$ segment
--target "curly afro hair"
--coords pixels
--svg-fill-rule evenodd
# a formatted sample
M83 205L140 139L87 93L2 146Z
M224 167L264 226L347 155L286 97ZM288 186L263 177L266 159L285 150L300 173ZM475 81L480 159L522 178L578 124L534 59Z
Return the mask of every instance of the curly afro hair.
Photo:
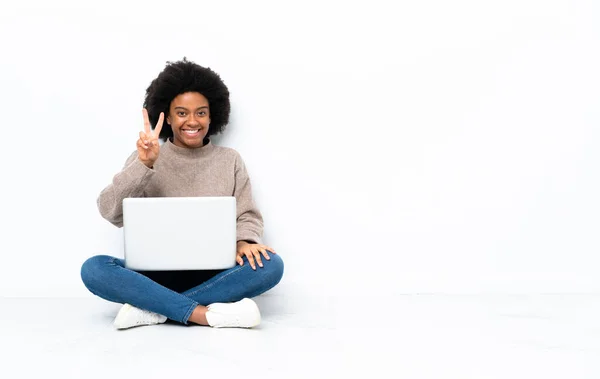
M209 68L200 66L188 60L184 57L182 61L174 62L168 62L164 70L151 83L147 89L144 101L144 107L148 112L153 129L162 111L165 115L165 119L169 112L171 102L178 95L188 92L197 92L206 97L209 103L210 117L211 121L207 137L223 132L229 120L230 110L229 91L219 75ZM159 136L164 141L173 137L172 129L164 124Z

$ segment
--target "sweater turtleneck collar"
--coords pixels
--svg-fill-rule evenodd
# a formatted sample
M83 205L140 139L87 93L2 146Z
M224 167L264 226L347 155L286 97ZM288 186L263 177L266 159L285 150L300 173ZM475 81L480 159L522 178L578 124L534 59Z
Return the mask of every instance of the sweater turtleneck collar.
M172 152L177 155L184 157L195 158L206 157L214 150L214 146L211 142L209 138L205 138L203 142L205 144L201 147L195 148L190 148L180 147L174 144L170 138L163 144L162 148L166 148L167 150Z

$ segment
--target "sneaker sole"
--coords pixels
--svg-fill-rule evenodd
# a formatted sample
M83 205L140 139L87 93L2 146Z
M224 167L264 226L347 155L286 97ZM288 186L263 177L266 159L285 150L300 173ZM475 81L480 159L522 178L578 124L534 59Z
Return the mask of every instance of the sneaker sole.
M126 318L127 315L133 307L129 304L124 304L118 313L113 323L114 326L118 329L126 329L132 327L130 324L130 326L124 325L124 321L125 321L127 317Z
M249 304L248 306L252 308L253 308L255 316L251 321L251 325L249 326L244 327L246 328L251 328L257 326L261 323L261 316L260 311L257 305L253 300L249 299L243 299L242 301Z

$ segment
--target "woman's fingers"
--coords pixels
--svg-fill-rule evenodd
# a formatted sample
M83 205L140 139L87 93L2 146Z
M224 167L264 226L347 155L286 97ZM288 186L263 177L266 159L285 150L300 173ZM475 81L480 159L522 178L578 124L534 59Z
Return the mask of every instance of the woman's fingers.
M163 124L164 120L164 114L165 113L161 112L159 118L159 119L155 127L154 134L155 137L158 138L162 129Z
M263 255L266 258L264 259L270 260L270 255L269 257L267 249L263 248L261 248L260 251Z
M140 138L138 142L142 144L139 146L145 149L151 148L154 146L159 146L158 139L155 137L150 137L146 134L143 132L139 132L139 136Z
M161 112L153 133L152 131L148 113L146 109L143 107L144 130L147 140L151 141L152 140L157 140L161 132L164 121L164 112Z
M256 270L256 267L253 255L251 251L247 251L249 252L245 252L245 254L253 270Z
M147 135L143 132L140 131L139 134L140 138L138 142L139 143L141 143L141 147L145 149L148 149L149 145L149 141Z
M259 267L261 267L262 269L263 265L262 260L260 254L260 250L259 252L258 250L253 252L257 263L258 263Z
M253 270L256 270L256 262L259 267L263 268L264 266L261 255L267 260L271 259L268 253L274 253L271 248L265 245L257 245L251 245L251 247L246 247L240 250L237 255L236 260L240 265L243 265L243 261L242 257L245 255L249 263Z
M144 107L143 109L144 127L145 132L148 134L152 133L151 132L151 128L148 113L146 109Z
M237 255L236 258L237 263L241 266L243 266L243 258L239 255Z

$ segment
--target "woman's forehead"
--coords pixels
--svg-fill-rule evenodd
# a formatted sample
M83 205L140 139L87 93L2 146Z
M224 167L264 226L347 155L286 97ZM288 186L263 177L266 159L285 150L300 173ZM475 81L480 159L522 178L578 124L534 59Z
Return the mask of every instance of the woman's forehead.
M173 107L197 108L204 107L208 107L209 103L207 98L198 92L186 92L181 94L180 94L173 99L171 103Z

